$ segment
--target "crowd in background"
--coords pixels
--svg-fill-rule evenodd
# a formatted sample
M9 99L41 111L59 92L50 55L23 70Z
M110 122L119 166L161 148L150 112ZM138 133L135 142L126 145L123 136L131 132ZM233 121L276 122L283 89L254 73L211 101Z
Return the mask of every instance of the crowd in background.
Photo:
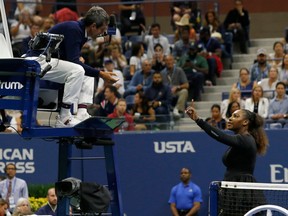
M212 10L202 11L197 7L197 2L177 2L171 3L171 18L170 23L174 33L168 35L162 34L160 23L147 24L144 16L142 4L127 4L127 0L119 6L118 27L109 44L100 40L90 40L83 46L82 53L83 61L91 66L116 73L119 80L114 84L105 83L102 79L96 80L94 103L89 106L89 113L94 116L99 116L115 118L126 118L126 123L116 131L123 130L167 129L169 121L184 117L185 107L190 100L201 101L201 95L204 91L204 86L210 86L217 85L217 77L220 77L224 67L223 59L227 58L232 59L233 53L232 45L239 46L240 53L247 54L249 45L249 37L250 21L248 11L244 8L242 0L235 0L235 8L231 9L223 21L219 20L216 12ZM225 129L224 120L227 121L233 112L234 106L249 109L260 114L274 123L278 123L280 119L285 120L288 109L287 95L285 91L288 78L288 57L285 53L285 41L277 41L273 46L274 53L269 54L265 49L258 49L255 62L251 62L251 69L242 68L239 72L239 81L233 85L228 99L223 100L220 106L215 105L211 106L212 116L206 120ZM42 4L40 0L34 3L18 2L13 19L9 21L10 32L14 57L21 57L28 51L30 39L40 32L47 32L55 23L82 19L75 6L71 5L56 5L50 15L46 17L41 17ZM280 86L285 95L281 96ZM7 114L0 113L4 119ZM285 121L282 121L281 126L285 126Z

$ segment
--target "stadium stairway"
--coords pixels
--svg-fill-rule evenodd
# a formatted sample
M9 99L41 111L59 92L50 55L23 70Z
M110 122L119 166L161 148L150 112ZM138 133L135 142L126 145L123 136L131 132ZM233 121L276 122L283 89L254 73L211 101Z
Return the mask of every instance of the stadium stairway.
M220 78L217 78L217 86L204 86L204 92L202 95L202 101L194 102L194 105L199 115L204 119L210 116L210 107L214 104L220 104L222 100L222 92L229 92L231 88L232 84L238 80L239 70L240 68L245 67L249 69L256 58L256 53L259 48L265 48L269 54L273 52L273 46L274 42L280 40L279 38L266 38L262 39L251 39L251 46L249 47L248 54L238 54L236 49L234 49L233 61L230 66L230 69L224 69L222 73ZM200 130L198 126L186 115L178 121L175 121L174 129L176 130L183 131ZM189 106L190 102L187 103Z

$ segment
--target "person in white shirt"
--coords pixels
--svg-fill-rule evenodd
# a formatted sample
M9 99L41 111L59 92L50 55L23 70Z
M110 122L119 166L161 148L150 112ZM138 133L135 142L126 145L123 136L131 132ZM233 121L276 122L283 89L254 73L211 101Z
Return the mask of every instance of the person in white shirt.
M259 81L258 84L262 87L264 92L263 97L265 97L269 99L273 99L275 95L275 91L276 85L279 80L279 78L278 80L279 75L277 67L273 66L274 67L271 67L268 73L268 78L265 78Z
M106 59L104 62L104 67L105 71L107 71L115 73L118 79L118 81L113 84L117 89L118 93L122 96L123 96L125 90L124 89L124 80L122 72L119 70L114 69L113 59ZM104 91L105 85L104 80L101 78L99 78L96 95L99 93Z
M252 89L252 95L251 97L246 99L245 102L245 109L246 109L252 112L257 113L264 119L268 117L269 100L267 98L263 97L263 89L260 85L256 86Z
M160 24L156 23L152 24L150 29L151 33L151 35L145 35L144 38L144 42L147 46L147 55L148 59L152 59L154 54L154 46L157 44L161 44L163 48L164 56L166 56L170 54L170 47L169 43L168 38L162 35L161 36L161 31Z

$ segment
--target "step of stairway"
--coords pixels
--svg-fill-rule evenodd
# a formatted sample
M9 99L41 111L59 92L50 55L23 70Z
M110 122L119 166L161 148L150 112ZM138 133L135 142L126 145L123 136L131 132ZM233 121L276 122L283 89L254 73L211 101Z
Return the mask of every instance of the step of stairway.
M251 62L249 63L255 62L253 61L257 58L256 54L236 54L234 55L233 56L233 61L234 63L241 62Z
M221 77L217 79L217 85L228 85L230 86L234 83L238 81L238 77Z
M230 91L231 87L230 87L226 85L218 85L214 86L204 86L204 92L207 93L214 93L223 92Z
M273 47L274 42L283 40L280 38L259 38L257 39L251 39L250 42L252 47L262 47L264 46L269 47L267 46Z
M208 109L210 110L212 106L212 105L216 104L220 104L220 102L216 103L218 102L212 101L197 101L199 102L194 102L194 105L197 111L198 110Z
M224 70L223 70L221 74L221 77L238 77L239 75L239 69L232 69L226 70L228 69Z
M256 55L257 54L257 50L260 48L265 48L267 52L268 53L272 53L273 51L273 44L270 46L265 46L253 47L249 47L248 50L248 54L255 54Z
M240 68L245 68L250 69L253 64L253 62L233 62L231 66L233 70L234 69L238 69L238 72Z
M201 96L202 101L222 101L222 92L214 92L216 93L211 92L209 93L203 93ZM227 90L228 92L228 88L227 86Z

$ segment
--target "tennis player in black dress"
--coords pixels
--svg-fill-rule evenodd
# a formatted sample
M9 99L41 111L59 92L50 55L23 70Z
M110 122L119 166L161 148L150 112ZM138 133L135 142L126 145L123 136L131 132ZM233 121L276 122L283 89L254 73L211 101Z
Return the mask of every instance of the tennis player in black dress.
M257 114L244 109L236 110L229 119L227 123L227 129L233 131L235 134L228 134L217 128L210 125L198 116L192 101L192 106L189 106L186 110L186 114L193 120L209 135L213 138L229 147L225 153L222 160L226 168L224 179L224 181L243 182L255 182L254 174L253 176L257 154L264 155L268 145L268 139L263 127L264 123L264 119ZM233 190L233 192L229 191L229 193L235 193L228 195L228 190L223 190L220 195L221 199L221 205L219 211L219 215L242 216L252 208L259 205L265 204L265 198L262 192L250 190Z

